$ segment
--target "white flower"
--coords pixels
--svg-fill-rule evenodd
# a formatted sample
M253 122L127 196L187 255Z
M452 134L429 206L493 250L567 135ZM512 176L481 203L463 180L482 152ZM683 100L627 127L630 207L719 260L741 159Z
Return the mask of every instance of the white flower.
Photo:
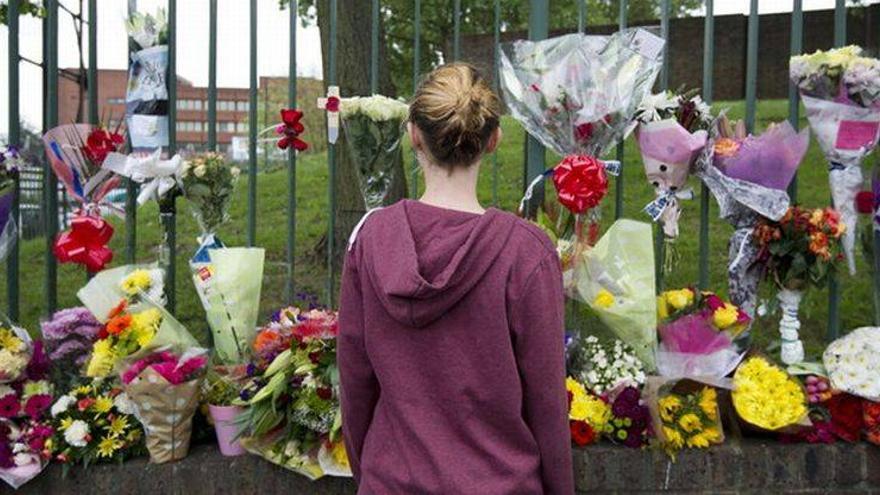
M50 410L51 415L53 418L66 411L70 406L76 402L75 397L68 395L60 396L57 401L53 404Z
M30 453L23 452L17 453L14 457L14 461L15 465L20 467L25 466L31 464L36 460L34 455Z
M238 179L240 175L241 171L238 167L234 166L230 168L230 172L233 178L234 179Z
M823 356L823 360L833 388L859 396L869 400L876 400L880 399L880 337L880 327L864 327L855 330L831 343L827 348Z
M204 176L206 172L206 168L204 165L200 165L195 168L193 172L195 176L200 178Z
M403 121L408 117L409 108L406 103L381 95L375 95L368 97L355 97L342 99L340 103L340 115L343 119L356 114L364 115L374 121L381 122L393 120Z
M135 414L136 410L136 406L130 399L125 392L119 394L115 397L113 402L115 407L119 412L123 414L130 415Z
M81 420L75 420L64 432L64 437L66 442L73 447L85 447L88 443L86 439L90 431L89 426L87 423Z
M637 110L638 117L641 122L646 122L659 121L669 117L671 112L680 105L679 97L668 91L664 91L656 94L646 96Z

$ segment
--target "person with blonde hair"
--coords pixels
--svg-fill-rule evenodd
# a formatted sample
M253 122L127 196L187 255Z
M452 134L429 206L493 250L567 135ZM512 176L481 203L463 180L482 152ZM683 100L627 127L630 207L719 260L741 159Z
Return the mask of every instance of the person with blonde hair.
M476 194L481 157L495 150L501 139L501 101L474 67L457 62L439 67L424 78L411 102L408 131L425 179L425 191L419 200L405 200L367 214L351 237L342 280L338 344L344 440L360 494L570 494L574 492L564 361L563 292L560 264L553 244L539 228L502 210L482 208Z

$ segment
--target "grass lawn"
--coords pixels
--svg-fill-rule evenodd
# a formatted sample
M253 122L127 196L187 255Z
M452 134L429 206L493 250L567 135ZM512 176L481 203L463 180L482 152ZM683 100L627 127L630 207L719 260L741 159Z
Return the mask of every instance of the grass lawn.
M327 181L326 154L300 156L297 171L297 247L295 273L297 290L313 292L322 297L326 271L323 257L313 256L313 246L325 231L327 223ZM261 308L261 319L285 303L284 289L287 267L285 261L287 189L286 169L281 168L258 175L257 245L267 249ZM196 336L208 338L204 314L189 277L187 259L195 250L198 231L185 200L180 200L178 217L177 314ZM34 332L46 309L44 293L45 239L37 239L21 244L21 323ZM504 118L504 143L498 153L498 208L514 210L520 198L523 181L523 130L512 118ZM859 273L853 277L843 273L840 278L842 327L845 331L873 323L871 273L863 258L859 255ZM698 273L699 198L684 203L678 247L681 258L676 270L666 280L667 288L696 284ZM625 145L624 189L626 195L624 217L647 220L640 209L653 198L652 189L645 179L639 155L633 140L629 139ZM825 206L829 200L826 165L817 144L813 141L799 173L798 202L808 206ZM725 221L718 219L717 205L712 199L710 216L710 284L720 292L726 292L727 240L732 229ZM821 351L827 324L827 291L812 290L808 293L802 305L803 334L808 345L808 353ZM138 262L155 261L162 237L156 205L151 202L138 211ZM219 236L230 246L245 245L247 178L243 176L231 212L232 220L220 229ZM59 307L77 306L76 292L86 280L83 268L72 265L59 265ZM758 108L758 128L763 129L769 122L787 119L787 101L773 100L761 102ZM486 206L492 203L492 160L488 158L484 161L479 189L481 199ZM777 316L773 315L757 323L755 333L758 344L765 345L775 337ZM122 263L124 252L124 222L113 220L117 230L112 243L117 256L114 265ZM720 102L714 108L729 108L732 118L742 118L745 104ZM613 219L614 186L603 206L606 225ZM553 165L558 159L548 151L546 164ZM0 286L0 301L5 301L6 285ZM699 192L699 182L691 178L691 185ZM866 169L874 163L873 156L866 165ZM765 287L764 296L773 294Z

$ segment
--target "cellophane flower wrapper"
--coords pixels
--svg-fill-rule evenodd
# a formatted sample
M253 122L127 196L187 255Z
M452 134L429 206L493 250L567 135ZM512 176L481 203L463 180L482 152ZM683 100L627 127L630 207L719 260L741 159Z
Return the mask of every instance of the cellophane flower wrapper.
M0 261L4 260L18 239L18 231L16 220L12 214L12 209L16 184L20 171L27 163L16 146L7 145L0 150Z
M581 253L582 261L577 264L573 275L576 297L590 305L604 323L613 331L616 336L631 347L649 371L655 370L656 332L657 321L653 237L651 224L623 219L615 222L594 247ZM599 303L598 297L603 290L613 295L613 302L606 304Z
M408 117L408 107L405 103L380 95L368 97L343 98L340 103L340 116L349 151L356 165L357 176L365 205L368 210L382 206L396 178L396 172L402 159L401 143L404 132L404 123Z
M823 362L831 382L832 388L858 396L873 402L880 402L880 355L880 327L861 327L830 343L823 354Z
M854 250L857 231L857 213L855 209L855 197L862 188L864 180L860 164L876 147L880 130L880 107L867 107L858 106L845 99L840 101L826 100L802 95L802 100L806 109L806 116L824 154L829 163L829 182L834 206L840 213L846 229L843 239L843 244L850 272L855 274L855 263Z
M83 205L93 204L99 205L108 192L117 187L120 182L120 178L109 170L99 167L95 169L82 150L80 145L87 142L89 134L97 128L93 125L85 124L66 124L51 129L44 134L42 139L46 150L47 157L54 173L72 198Z
M666 396L673 394L683 397L693 394L698 394L708 386L715 386L702 381L686 378L672 378L660 376L648 376L642 393L642 397L650 412L651 418L652 432L660 443L672 454L684 445L674 448L670 447L671 438L665 433L660 401ZM716 398L713 411L707 412L710 417L714 415L714 421L710 421L711 426L717 429L717 435L713 435L712 440L707 443L711 445L722 444L725 439L720 407Z
M695 165L695 173L703 182L715 198L719 206L719 216L729 222L735 228L728 244L728 291L731 301L746 312L750 317L754 318L756 306L758 285L762 276L762 267L757 263L759 252L757 245L752 242L752 233L760 216L775 220L781 219L785 214L790 204L790 199L785 189L777 189L756 183L727 176L715 163L715 146L718 136L714 134ZM772 169L776 166L775 161L766 164L754 163L756 167ZM761 141L763 148L772 147L776 144L769 141ZM742 341L748 341L749 331L741 333ZM770 155L777 156L775 152Z
M733 376L733 388L731 394L733 406L740 419L753 428L765 431L787 432L796 431L800 427L812 425L808 416L807 395L802 384L782 368L761 355L751 355L741 362Z
M152 366L148 366L131 381L122 387L135 406L135 415L144 427L146 445L150 455L150 462L158 464L180 460L187 456L190 444L193 417L199 406L199 394L204 378L204 369L194 378L175 385ZM187 349L179 356L179 364L199 355L206 355L208 350L196 347L164 346L168 349ZM133 357L126 359L126 365L130 366L147 356Z
M30 361L34 353L34 343L27 330L16 325L4 314L0 311L0 331L14 338L19 348L10 348L0 345L0 384L13 382L21 378L25 372ZM12 344L8 341L13 339L3 339L7 341L3 344Z
M685 378L715 387L731 388L730 380L725 378L736 369L744 354L739 352L730 336L725 332L718 331L707 321L705 316L696 313L684 316L674 321L659 326L660 342L657 353L657 371L659 375L670 380Z
M277 465L314 481L325 476L316 452L302 450L300 443L294 440L283 441L283 431L278 431L269 435L258 437L245 437L240 439L241 446L250 453L263 458Z
M678 235L678 222L680 214L679 198L678 194L684 194L684 190L693 162L707 144L707 131L701 130L691 133L674 119L665 120L643 123L639 125L636 136L648 181L653 185L658 198L646 207L646 211L655 221L661 220L666 237L675 239Z
M136 271L141 270L153 271L157 269L157 264L135 264L117 267L101 271L93 276L76 294L79 299L100 322L107 322L108 314L124 299L129 299L129 295L121 290L121 283L127 276ZM153 294L152 300L162 305L164 301L160 292Z
M265 250L261 248L220 248L207 250L210 258L211 275L207 280L198 282L203 286L200 292L212 335L216 361L221 364L232 364L245 362L256 331L264 265Z

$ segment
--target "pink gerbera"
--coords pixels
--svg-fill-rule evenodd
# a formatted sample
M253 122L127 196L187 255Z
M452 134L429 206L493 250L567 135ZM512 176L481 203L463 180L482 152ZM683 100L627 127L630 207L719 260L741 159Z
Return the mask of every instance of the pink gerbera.
M24 407L24 411L31 419L36 420L42 415L44 411L50 407L52 403L52 399L51 395L45 394L39 394L30 397L27 401Z
M10 393L0 398L0 417L5 418L13 418L17 416L21 409L20 401L15 393Z

